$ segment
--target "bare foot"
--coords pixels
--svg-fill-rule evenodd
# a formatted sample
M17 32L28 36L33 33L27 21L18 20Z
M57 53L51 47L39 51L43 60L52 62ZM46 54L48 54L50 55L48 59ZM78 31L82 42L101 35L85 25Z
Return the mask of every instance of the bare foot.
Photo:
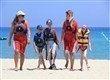
M70 71L74 71L71 67Z
M38 65L37 69L40 70L40 67Z
M19 68L15 67L15 71L18 71L18 69Z
M83 69L81 68L78 70L83 71Z
M91 69L90 68L90 66L87 66L87 70Z
M69 67L68 66L68 61L66 61L65 68Z
M46 69L46 66L44 64L44 69Z
M22 71L22 67L20 67L21 72Z

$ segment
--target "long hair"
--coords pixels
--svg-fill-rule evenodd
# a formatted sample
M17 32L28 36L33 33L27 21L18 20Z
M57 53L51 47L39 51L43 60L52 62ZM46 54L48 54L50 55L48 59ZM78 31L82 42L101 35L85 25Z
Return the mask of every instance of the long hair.
M16 15L12 22L13 26L14 25L18 22L18 16Z

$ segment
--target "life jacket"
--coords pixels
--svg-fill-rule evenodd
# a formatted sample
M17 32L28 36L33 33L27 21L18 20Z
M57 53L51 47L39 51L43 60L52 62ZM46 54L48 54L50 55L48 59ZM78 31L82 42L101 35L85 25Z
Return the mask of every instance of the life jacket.
M64 30L65 34L65 39L67 40L71 40L76 38L74 35L76 34L76 30L74 26L72 24L74 23L72 19L71 22L66 21L64 22L65 28Z
M72 34L73 32L72 26L71 25L71 21L70 23L66 21L64 23L66 27L65 30L65 31L68 35L69 33Z
M53 29L46 29L46 32L45 37L46 41L54 41L55 39L55 35L53 31Z
M36 39L35 43L37 47L44 47L44 41L41 33L39 37L38 33L36 33L35 37L36 35Z
M79 48L80 48L84 51L86 49L87 49L89 42L89 36L90 30L88 29L86 29L85 33L82 32L82 28L81 27L78 31L77 36L78 34L78 44Z
M14 30L14 34L20 34L18 33L22 34L26 34L27 32L26 23L25 25L25 20L24 20L20 23L16 23L15 26Z

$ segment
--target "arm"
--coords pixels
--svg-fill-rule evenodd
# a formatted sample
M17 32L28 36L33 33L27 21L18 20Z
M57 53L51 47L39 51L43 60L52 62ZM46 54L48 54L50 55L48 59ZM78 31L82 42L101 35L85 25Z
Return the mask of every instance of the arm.
M27 28L27 37L28 35L27 40L28 45L30 42L30 30L29 25L27 21L25 21Z
M91 41L90 40L90 36L89 39L89 48L91 52L92 50Z
M43 38L45 44L45 29L43 32Z
M58 37L56 31L54 29L55 38L55 42L58 43L59 43Z
M71 25L74 26L75 24L75 32L74 33L77 41L77 37L78 27L78 23L76 21ZM73 36L74 36L74 35L73 34Z
M64 40L64 30L62 29L61 37L61 41Z
M59 43L59 42L57 34L55 30L54 29L55 38L55 42L57 45L60 50Z
M33 42L34 49L37 54L38 52L38 50L37 50L35 42Z
M10 33L8 45L11 46L11 40L14 33L14 24L12 24L11 28L11 32Z
M62 28L61 37L61 41L63 44L65 32L64 30L65 26L65 21Z
M36 35L34 35L33 44L35 52L38 53L38 49L36 48L37 44L35 43L36 39Z

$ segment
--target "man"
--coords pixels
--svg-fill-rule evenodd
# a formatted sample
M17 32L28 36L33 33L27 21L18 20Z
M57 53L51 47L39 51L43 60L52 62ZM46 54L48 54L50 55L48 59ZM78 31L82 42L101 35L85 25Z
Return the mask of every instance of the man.
M73 70L74 58L74 50L73 52L74 45L76 41L76 36L78 29L78 25L76 21L75 21L73 17L73 12L71 10L67 10L69 11L66 11L66 19L63 24L62 30L61 41L64 42L64 54L66 61L65 67L67 68L68 66L69 61L68 58L68 52L70 55L70 70Z

